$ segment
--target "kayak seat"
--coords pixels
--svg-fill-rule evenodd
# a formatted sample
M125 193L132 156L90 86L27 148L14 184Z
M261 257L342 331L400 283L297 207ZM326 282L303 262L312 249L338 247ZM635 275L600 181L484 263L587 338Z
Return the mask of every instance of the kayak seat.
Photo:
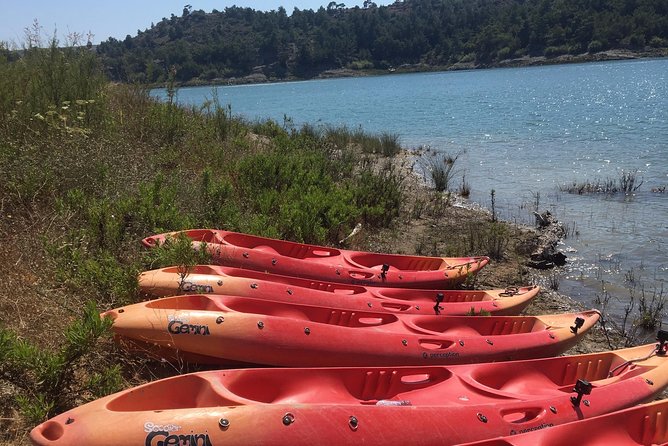
M236 405L236 402L224 397L214 390L208 380L200 376L195 375L179 376L179 386L171 385L171 380L167 379L159 385L146 386L140 391L125 393L107 403L107 409L111 411L128 412L150 411L222 406L231 405Z
M146 308L181 311L187 310L208 311L220 311L225 309L225 307L216 303L215 297L206 295L196 294L192 294L190 295L181 295L150 301L145 304Z
M407 318L403 320L404 324L412 331L417 333L441 337L446 336L451 336L459 338L466 337L476 337L482 335L474 326L468 324L452 322L449 318L443 318L435 319L430 316L426 317L418 317L409 319Z
M351 394L344 381L338 379L336 374L332 374L326 371L318 372L302 369L295 372L294 379L287 380L274 378L273 374L263 372L238 374L223 384L228 392L245 400L263 403L279 404L302 403L330 403L349 404L357 402L357 397Z
M357 267L375 269L380 271L385 263L390 265L390 271L396 270L407 271L435 271L445 266L445 262L440 258L381 254L362 252L355 252L346 255L346 260L350 263Z
M354 387L352 381L348 386L352 394L364 401L377 400L386 400L394 398L400 395L400 399L410 400L415 402L419 402L419 396L425 393L422 389L432 388L452 377L452 373L446 368L433 368L427 369L414 368L402 370L389 370L385 369L367 370L360 381L356 381ZM431 392L427 391L424 398L430 398Z
M561 394L563 392L554 384L556 383L542 371L535 368L517 369L510 372L506 369L500 369L496 367L488 367L476 373L472 377L474 381L481 385L501 392L507 395L540 395L544 395Z
M234 233L228 233L224 235L222 243L242 248L260 251L272 254L299 259L303 259L309 257L332 257L340 254L339 250L322 247L315 247L311 245L287 241L270 239L246 234Z

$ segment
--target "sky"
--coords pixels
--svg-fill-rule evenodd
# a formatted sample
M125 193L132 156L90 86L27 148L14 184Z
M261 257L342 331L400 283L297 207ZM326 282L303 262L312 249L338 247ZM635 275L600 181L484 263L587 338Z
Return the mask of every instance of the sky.
M59 41L66 42L67 36L76 33L82 36L93 35L92 43L97 44L111 37L121 40L128 35L135 36L138 30L145 30L165 17L169 18L172 14L180 16L186 4L190 4L193 10L203 10L210 13L214 8L220 11L233 5L267 11L283 6L290 15L296 6L299 10L310 9L316 10L321 6L326 7L331 0L281 0L277 1L261 0L257 1L241 0L116 0L108 1L72 0L0 0L0 41L19 47L26 42L25 28L31 28L37 20L43 40L48 40L55 34ZM344 3L347 7L362 6L364 0L338 0L338 3ZM374 0L377 5L387 5L394 1Z

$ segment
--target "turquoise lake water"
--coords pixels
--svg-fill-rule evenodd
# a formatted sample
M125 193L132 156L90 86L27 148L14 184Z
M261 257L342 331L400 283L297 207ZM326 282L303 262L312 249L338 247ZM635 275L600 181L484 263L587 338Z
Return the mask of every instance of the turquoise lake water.
M502 219L532 224L534 203L539 196L539 211L549 210L572 231L561 247L569 259L561 275L560 290L592 307L603 286L622 303L611 302L611 312L620 315L632 286L644 286L645 294L668 293L668 193L653 193L650 189L668 186L668 59L657 59L538 67L395 75L255 85L216 87L220 104L230 105L233 113L251 120L270 118L283 125L287 116L296 124L361 126L365 131L397 133L404 148L428 147L435 151L459 154L457 186L463 174L471 188L471 200L489 208L491 189L495 190L495 204ZM644 183L633 195L579 196L559 192L559 186L574 182L619 179L623 172L634 172ZM213 96L213 87L181 88L176 97L183 104L200 104ZM164 96L164 91L155 90L156 96Z

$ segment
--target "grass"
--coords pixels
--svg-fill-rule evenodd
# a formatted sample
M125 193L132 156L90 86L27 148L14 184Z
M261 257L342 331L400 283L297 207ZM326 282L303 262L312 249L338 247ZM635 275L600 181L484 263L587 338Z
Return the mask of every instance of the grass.
M592 181L588 180L581 182L574 182L568 185L561 186L559 190L572 194L584 195L593 194L599 194L612 195L621 193L626 194L632 193L638 190L643 185L643 180L638 178L638 170L630 171L626 171L622 170L618 179L613 179L609 178L605 180L596 179Z
M62 47L54 38L46 45L31 45L18 60L13 53L0 53L0 231L4 239L0 251L0 265L6 273L0 293L0 376L8 403L0 412L0 440L11 441L28 428L58 412L160 372L143 365L136 367L110 344L107 322L100 319L99 311L138 301L137 274L142 270L177 264L184 268L207 259L195 258L178 243L148 252L141 249L139 241L149 234L195 227L214 227L304 242L334 245L359 224L370 231L392 224L403 198L402 175L388 165L377 169L375 159L399 151L398 137L391 134L376 135L342 129L287 128L272 121L249 123L235 116L215 98L200 107L177 107L172 93L162 104L151 99L147 91L136 86L110 84L103 77L95 55L83 46Z
M323 133L324 140L329 143L338 148L349 146L351 145L359 149L362 153L371 154L376 154L388 157L398 154L401 149L398 135L393 133L383 132L379 134L371 134L364 131L360 128L355 130L351 130L344 126L342 127L326 127Z
M440 152L434 152L428 151L418 160L427 181L431 183L434 189L439 192L446 192L451 191L453 179L458 175L457 161L462 152L453 155L448 153ZM470 195L470 188L466 183L464 179L460 189L465 193Z
M624 347L635 345L652 341L657 329L661 327L667 304L666 297L663 287L648 290L638 282L638 278L633 277L633 281L627 282L626 298L622 299L610 293L605 282L601 280L601 291L594 300L600 307L604 314L613 299L623 304L621 320L617 321L608 321L612 333L623 342Z

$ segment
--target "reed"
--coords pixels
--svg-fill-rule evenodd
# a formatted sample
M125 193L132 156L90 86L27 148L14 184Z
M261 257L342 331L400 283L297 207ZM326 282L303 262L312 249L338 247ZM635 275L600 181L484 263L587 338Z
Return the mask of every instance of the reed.
M398 135L394 133L384 132L376 134L367 132L360 128L351 131L346 125L340 127L327 127L324 132L324 139L335 147L341 149L350 148L354 148L365 154L373 154L387 157L395 155L401 151L401 147Z
M622 170L619 178L615 179L608 178L604 180L597 179L593 180L586 180L582 182L574 182L570 184L560 186L560 191L578 195L599 194L612 195L621 193L626 194L632 193L638 190L643 185L643 180L638 177L638 170L630 171L626 171Z
M651 341L656 329L661 326L667 303L663 286L648 291L644 285L638 282L639 278L633 277L627 290L627 295L624 299L612 294L608 291L605 281L601 281L601 293L596 296L594 300L596 304L600 306L602 313L606 312L611 301L616 300L624 303L623 312L621 319L608 321L609 329L617 338L622 340L624 346L630 346Z
M427 151L418 161L426 181L431 184L434 189L439 192L446 192L451 190L451 184L454 178L458 174L457 161L462 152L452 154L441 152L437 152Z

